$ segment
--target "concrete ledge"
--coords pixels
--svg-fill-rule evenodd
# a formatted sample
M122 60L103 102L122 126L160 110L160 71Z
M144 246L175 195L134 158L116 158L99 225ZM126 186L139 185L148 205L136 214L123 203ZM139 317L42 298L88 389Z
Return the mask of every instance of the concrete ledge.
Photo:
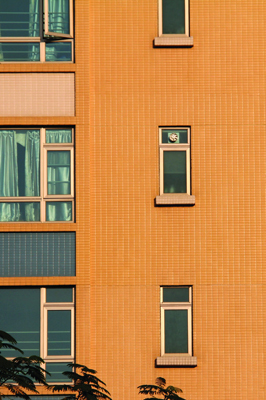
M195 205L195 197L194 195L182 194L162 194L164 195L156 196L155 201L156 205Z
M156 37L154 40L154 46L157 47L168 47L166 46L173 47L193 47L193 37L185 37L172 35L174 36L166 36Z
M181 367L179 366L190 367L196 367L197 365L197 357L189 356L166 356L162 357L157 357L156 360L156 366L176 366Z

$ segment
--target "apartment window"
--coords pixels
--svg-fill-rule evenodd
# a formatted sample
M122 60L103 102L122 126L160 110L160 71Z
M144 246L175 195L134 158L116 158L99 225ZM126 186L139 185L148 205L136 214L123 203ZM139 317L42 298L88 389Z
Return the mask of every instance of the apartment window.
M56 0L11 0L0 2L0 62L73 62L73 0L64 0L60 1Z
M159 37L155 39L155 45L162 46L172 45L175 46L193 46L193 39L190 35L189 30L189 0L159 0L158 6L159 8L158 16L159 20L158 24L159 28Z
M161 326L161 357L156 358L156 366L188 366L195 367L197 364L197 358L192 356L192 287L188 286L176 286L174 287L161 287L160 290Z
M45 363L44 368L51 373L51 376L47 375L47 382L64 382L69 380L61 374L68 369L67 364L74 361L74 289L70 287L47 287L37 288L33 287L27 288L22 287L12 288L2 288L0 290L0 302L1 306L0 311L1 329L9 333L17 340L18 346L23 351L25 356L36 355L44 359ZM13 350L5 349L1 349L2 355L8 358L19 356L19 353Z
M1 173L0 186L0 222L15 222L24 221L28 222L61 221L73 221L74 209L74 132L72 128L26 128L22 129L6 128L0 130L0 169Z

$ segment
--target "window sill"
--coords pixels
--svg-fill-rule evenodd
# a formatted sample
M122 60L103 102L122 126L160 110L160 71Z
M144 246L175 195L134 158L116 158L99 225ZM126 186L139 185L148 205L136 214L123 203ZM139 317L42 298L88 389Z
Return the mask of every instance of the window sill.
M177 367L192 367L192 368L197 366L197 357L191 356L165 356L161 357L157 357L156 360L156 367L163 367L167 366L172 367L176 366Z
M173 37L171 36L164 36L156 37L154 40L154 47L193 47L193 37L181 36L177 36L173 35Z
M162 194L164 195L156 196L155 200L155 204L158 205L195 205L195 197L194 195L182 194Z

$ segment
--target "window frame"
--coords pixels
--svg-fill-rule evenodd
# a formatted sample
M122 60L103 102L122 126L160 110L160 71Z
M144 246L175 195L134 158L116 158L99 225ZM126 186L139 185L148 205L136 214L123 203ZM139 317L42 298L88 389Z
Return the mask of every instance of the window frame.
M0 47L2 43L29 43L40 44L40 60L36 61L10 61L0 60L1 63L54 63L74 63L74 0L69 0L69 14L70 34L60 34L53 32L49 32L48 27L48 0L39 0L39 13L45 17L43 19L40 17L40 36L28 37L0 37ZM63 61L46 61L46 43L60 43L69 42L71 43L71 60Z
M189 0L184 0L185 12L185 33L183 34L175 34L177 33L169 34L164 34L163 31L163 1L165 0L158 0L158 27L159 37L189 37L190 35L189 22Z
M160 300L161 322L161 356L164 357L188 356L192 356L192 286L170 286L168 287L164 286L160 288ZM187 313L188 319L188 353L165 353L165 310L187 310L188 314ZM189 288L189 302L163 302L163 290L167 288Z
M75 206L74 190L75 184L75 177L74 164L75 160L74 153L74 138L75 132L74 127L64 126L50 126L42 127L27 126L23 127L6 127L0 130L14 130L18 131L21 130L39 130L40 134L40 196L12 196L0 197L0 203L40 203L40 221L0 221L0 223L70 223L74 222ZM71 193L66 195L48 195L47 190L48 181L47 180L47 151L52 150L62 151L66 149L70 151L70 163L71 161L70 169L71 189ZM46 203L51 202L64 202L72 202L72 219L68 221L47 221L46 216ZM62 130L67 129L71 129L72 133L72 139L71 143L46 143L46 129Z
M44 286L39 287L33 287L33 288L38 288L40 291L40 356L44 361L43 369L47 369L47 364L52 363L75 363L75 286L57 286L58 289L67 287L72 289L72 302L51 302L47 303L46 298L46 292L47 288L51 288L51 286ZM58 309L61 310L71 310L71 355L63 356L47 356L48 332L48 328L47 319L45 315L49 309L54 310ZM10 290L22 287L13 286L9 288ZM7 359L11 360L15 357L6 357ZM23 288L30 290L32 287L24 287ZM58 383L55 381L49 381L49 383Z
M159 127L159 154L160 176L159 180L160 182L160 196L170 196L187 195L191 195L191 164L190 147L191 149L190 140L190 127L175 127L172 126L168 127ZM176 152L185 151L186 153L186 192L184 193L179 192L173 193L164 193L164 152L168 151L178 151ZM162 143L162 134L164 130L187 130L188 139L187 143Z

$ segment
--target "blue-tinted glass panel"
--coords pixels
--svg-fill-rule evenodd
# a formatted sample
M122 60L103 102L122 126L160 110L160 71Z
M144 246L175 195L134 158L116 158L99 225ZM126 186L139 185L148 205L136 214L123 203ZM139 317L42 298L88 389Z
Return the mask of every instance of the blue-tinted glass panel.
M71 371L71 368L69 367L68 366L69 363L46 363L46 370L52 375L50 376L48 375L46 376L47 382L59 382L57 383L64 382L71 382L71 379L68 378L62 374L62 372L67 371Z
M69 34L70 32L70 25L69 4L69 0L48 0L48 28L50 32L54 32L59 34L61 33L65 34Z
M163 24L163 34L185 34L185 0L162 0Z
M40 196L40 130L0 130L0 197L4 197L8 196L12 197L23 196Z
M33 202L4 202L0 204L0 222L14 222L23 221L27 222L34 221L40 221L40 204Z
M71 355L71 310L48 310L48 355L56 355L60 356L65 355Z
M189 288L183 287L184 288L181 287L177 288L163 288L163 302L189 302Z
M46 143L71 143L72 141L72 129L46 129Z
M0 62L28 62L40 61L40 43L5 43L1 42L0 45Z
M17 341L17 346L24 351L24 356L36 355L40 356L40 289L32 288L0 288L0 313L1 329L12 335ZM20 355L20 353L6 349L1 349L2 355L6 357L15 357Z
M46 221L51 221L49 222L56 221L72 221L72 202L46 202Z
M60 194L66 195L71 193L70 176L70 151L52 151L48 150L48 164L47 168L48 178L48 194L51 195L62 195Z
M177 144L188 143L188 131L185 129L163 129L162 132L162 143ZM175 141L170 140L171 134L176 134L177 138L177 140Z
M71 288L63 288L59 287L61 288L47 288L46 291L46 302L52 303L55 302L60 302L58 303L67 302L73 302L73 289Z
M0 28L1 26L0 36L5 37L40 37L39 18L39 0L10 0L6 1L0 0Z
M75 276L75 232L0 232L0 276L5 277L44 276Z
M72 43L70 42L60 42L62 43L56 42L52 42L54 43L46 43L46 61L49 62L63 62L72 61Z
M188 353L188 310L165 310L165 353Z

